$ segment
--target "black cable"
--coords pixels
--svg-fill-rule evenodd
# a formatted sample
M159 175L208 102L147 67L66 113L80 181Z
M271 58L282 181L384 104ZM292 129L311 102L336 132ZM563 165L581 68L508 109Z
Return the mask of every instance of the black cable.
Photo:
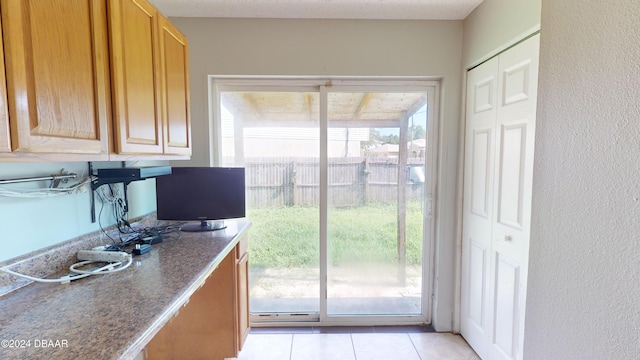
M148 237L159 236L165 239L177 240L181 238L181 232L182 226L187 222L177 222L171 224L148 227L138 230L138 240Z
M98 223L101 230L105 235L108 238L114 243L115 246L116 242L116 241L108 235L108 234L104 229L101 223L101 217L104 207L105 201L100 192L98 191L94 193L97 193L101 201L101 207L98 216Z
M135 229L128 221L128 213L124 205L124 198L118 197L112 204L112 213L118 232L120 242L119 243L109 235L102 226L101 221L101 216L104 208L105 200L99 191L96 191L101 201L101 207L98 218L98 221L101 231L114 243L106 249L122 251L122 248L141 242L143 238L154 236L159 236L165 239L177 240L181 238L181 232L182 226L187 222L178 222L139 229ZM111 184L108 184L110 193L112 198L116 196ZM131 236L127 238L122 237L127 234Z

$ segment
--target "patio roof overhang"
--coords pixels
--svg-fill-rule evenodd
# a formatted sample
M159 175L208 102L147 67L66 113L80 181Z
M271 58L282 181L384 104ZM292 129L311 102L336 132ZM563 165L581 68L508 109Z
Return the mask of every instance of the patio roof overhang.
M426 93L414 92L395 93L389 92L333 92L328 94L328 126L341 128L346 127L374 128L393 127L400 127L403 121L410 117L427 103L427 97ZM243 127L317 127L319 122L319 94L306 92L223 92L221 96L222 104L241 122Z

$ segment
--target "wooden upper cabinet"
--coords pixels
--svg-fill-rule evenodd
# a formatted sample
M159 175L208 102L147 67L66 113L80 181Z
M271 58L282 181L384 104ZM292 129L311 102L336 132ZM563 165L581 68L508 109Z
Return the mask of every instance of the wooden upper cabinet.
M114 105L114 149L116 154L163 154L162 111L161 98L157 90L160 85L160 58L158 50L158 10L146 0L108 0L109 9L112 81Z
M9 130L9 123L7 103L6 81L5 72L4 61L0 61L0 153L9 152L11 151L10 135ZM4 58L4 53L2 41L0 41L0 60ZM2 33L1 22L0 23L0 40L2 37Z
M109 151L108 128L110 105L106 4L105 0L0 0L6 70L9 117L12 150L16 152L97 154L107 156ZM3 149L8 143L4 137L4 121L0 121L0 145ZM5 107L0 105L0 120Z
M191 155L191 136L189 98L188 55L188 44L184 35L163 16L159 16L161 66L161 94L163 107L162 116L163 120L164 148L164 154Z

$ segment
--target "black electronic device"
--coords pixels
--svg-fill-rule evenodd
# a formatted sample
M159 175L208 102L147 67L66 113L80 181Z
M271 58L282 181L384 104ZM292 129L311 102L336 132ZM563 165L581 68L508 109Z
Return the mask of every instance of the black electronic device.
M157 219L162 220L187 221L200 221L199 225L186 225L182 227L182 231L211 231L226 228L222 220L245 217L245 168L199 167L173 167L171 175L156 178L156 191Z
M154 234L156 235L152 235L139 238L136 242L139 244L145 244L152 245L160 243L164 242L163 241L162 236L158 234Z
M132 254L137 255L141 255L146 253L150 251L151 249L151 245L147 244L136 244L133 250L132 249Z
M171 166L151 166L149 167L127 167L117 168L97 169L97 175L98 179L116 179L120 181L135 181L165 175L171 174L172 170Z

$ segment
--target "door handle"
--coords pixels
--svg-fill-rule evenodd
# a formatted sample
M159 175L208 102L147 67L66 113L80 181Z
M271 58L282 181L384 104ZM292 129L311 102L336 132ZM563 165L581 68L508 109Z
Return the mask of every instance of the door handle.
M248 252L245 252L242 257L238 260L237 261L237 265L241 265L248 260Z

